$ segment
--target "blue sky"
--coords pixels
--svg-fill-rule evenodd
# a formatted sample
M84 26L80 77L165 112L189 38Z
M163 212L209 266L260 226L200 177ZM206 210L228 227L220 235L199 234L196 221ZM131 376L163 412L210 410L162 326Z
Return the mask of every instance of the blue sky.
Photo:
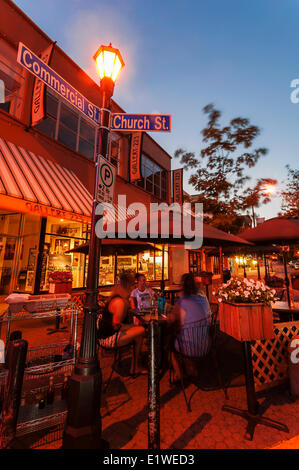
M270 153L249 173L253 178L266 177L278 179L280 191L286 176L285 164L298 168L299 104L293 104L290 99L290 82L299 77L299 0L224 0L209 2L202 0L150 0L50 0L16 0L16 4L92 77L97 80L96 70L92 57L99 45L111 42L120 49L126 64L116 84L114 98L128 113L163 113L172 115L172 130L170 134L154 133L153 137L172 155L179 146L199 153L202 145L200 132L206 122L201 110L207 103L214 103L217 108L223 111L223 123L237 116L247 117L263 131L256 141L256 146L268 147ZM280 207L280 200L277 196L270 204L260 208L256 211L267 218L275 216ZM195 192L187 183L189 176L185 174L184 188L191 193ZM180 167L179 160L173 159L173 168Z

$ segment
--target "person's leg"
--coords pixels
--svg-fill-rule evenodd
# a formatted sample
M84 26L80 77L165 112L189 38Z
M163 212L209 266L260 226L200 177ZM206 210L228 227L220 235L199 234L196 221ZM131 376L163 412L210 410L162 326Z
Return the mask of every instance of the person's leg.
M131 369L131 373L132 375L141 371L141 367L139 365L139 359L145 331L143 327L139 326L127 328L121 330L117 341L117 346L124 346L133 342L134 342L134 353L132 358Z
M177 358L176 357L174 352L172 350L171 355L171 360L173 371L173 379L175 382L180 380L181 378L181 373Z

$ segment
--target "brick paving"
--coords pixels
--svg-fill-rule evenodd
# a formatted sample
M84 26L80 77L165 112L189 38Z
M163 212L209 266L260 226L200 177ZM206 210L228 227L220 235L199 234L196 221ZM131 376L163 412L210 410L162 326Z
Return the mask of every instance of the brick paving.
M192 399L192 412L187 412L183 395L179 386L170 385L167 372L160 381L161 411L160 425L161 431L161 449L254 449L277 448L299 448L299 401L291 399L287 386L258 393L259 402L265 406L265 416L288 425L290 433L286 433L260 425L256 427L253 441L244 440L246 422L243 418L222 411L222 406L226 401L222 390L203 391L199 390ZM109 388L103 397L101 410L103 430L103 436L109 443L111 449L147 449L147 376L139 376L135 380L127 375L129 368L129 357L125 356L121 362L121 375L115 374ZM237 341L230 345L230 355L223 355L222 360L230 364L222 363L222 369L235 368L236 376L228 390L229 397L228 404L246 409L246 394L242 376L240 372L241 365ZM39 327L15 325L14 329L22 329L24 339L28 340L30 345L54 343L68 339L69 332L47 335L47 327L52 326L53 320L41 320ZM100 357L104 382L108 376L112 362L112 356ZM58 448L62 445L60 440L47 444L44 448ZM188 397L196 387L191 384L186 389ZM146 363L146 349L144 349L144 360ZM81 334L81 325L79 325L79 339Z

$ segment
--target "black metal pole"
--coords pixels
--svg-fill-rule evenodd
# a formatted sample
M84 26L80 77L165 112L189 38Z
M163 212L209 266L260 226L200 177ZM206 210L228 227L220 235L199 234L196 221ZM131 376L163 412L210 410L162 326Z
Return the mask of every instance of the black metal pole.
M223 284L223 251L221 245L219 248L219 271L220 271L219 273L221 277L221 281Z
M164 298L165 281L164 280L164 262L165 250L165 246L163 243L162 252L162 268L161 285L160 285L162 297Z
M243 348L244 364L245 373L246 389L247 398L248 412L253 415L258 415L258 403L256 399L255 389L254 385L253 368L252 364L251 345L249 341L244 341L242 344Z
M283 251L283 261L284 265L285 281L286 286L287 298L289 308L291 308L290 292L289 287L290 283L287 270L287 256L286 251Z
M253 223L253 227L256 227L256 221L255 216L254 207L252 204L252 215Z
M268 277L267 266L266 260L266 256L264 252L263 256L264 260L264 277Z
M41 290L40 291L41 278L43 262L44 254L44 250L45 234L46 230L47 218L42 218L41 221L40 235L38 253L36 269L36 273L34 285L34 294L40 294Z
M99 139L99 151L96 162L92 215L87 281L87 288L85 293L84 320L79 355L74 372L70 379L68 416L63 438L63 448L97 449L108 447L107 443L101 439L101 417L100 413L102 376L96 348L96 335L98 304L98 290L99 264L101 248L101 240L96 236L95 228L100 216L96 215L98 185L99 181L98 169L100 156L107 157L108 152L109 132L110 104L114 86L112 79L104 78L101 82L102 100Z
M260 268L259 261L259 257L257 254L257 268L258 276L258 280L261 280Z
M149 323L148 331L149 339L149 356L148 360L149 365L148 386L148 449L160 449L160 397L159 374L159 325L157 321L151 320Z
M10 341L8 347L8 367L9 369L8 376L4 393L4 397L2 413L2 418L0 434L0 438L1 448L9 448L13 447L16 432L17 422L21 398L22 387L28 346L28 342L21 339L20 340Z
M115 263L114 278L114 283L116 286L117 280L117 268L118 270L117 262L117 258L118 254L119 253L115 252Z

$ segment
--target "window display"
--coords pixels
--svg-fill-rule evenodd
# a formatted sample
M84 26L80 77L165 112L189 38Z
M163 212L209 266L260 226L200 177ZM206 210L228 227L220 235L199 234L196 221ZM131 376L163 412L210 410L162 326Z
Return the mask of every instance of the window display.
M71 272L73 277L72 288L83 288L85 283L85 255L81 253L69 252L72 249L86 242L86 227L84 224L61 219L48 218L47 223L44 249L42 265L41 282L41 290L48 290L49 286L49 273L56 271L64 271Z
M33 293L40 232L40 217L29 214L22 214L1 210L0 217L0 294L7 294L12 291Z

